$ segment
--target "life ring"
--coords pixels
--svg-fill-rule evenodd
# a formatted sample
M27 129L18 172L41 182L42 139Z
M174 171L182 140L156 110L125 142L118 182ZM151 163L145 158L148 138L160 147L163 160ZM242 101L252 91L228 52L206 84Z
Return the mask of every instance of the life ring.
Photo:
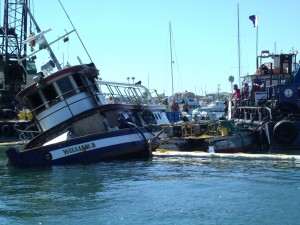
M295 127L291 121L285 120L281 120L274 126L273 135L275 139L278 144L290 144L294 142L298 136L298 132L296 127Z
M6 137L7 137L11 136L12 130L10 126L8 125L4 125L2 128L2 135Z

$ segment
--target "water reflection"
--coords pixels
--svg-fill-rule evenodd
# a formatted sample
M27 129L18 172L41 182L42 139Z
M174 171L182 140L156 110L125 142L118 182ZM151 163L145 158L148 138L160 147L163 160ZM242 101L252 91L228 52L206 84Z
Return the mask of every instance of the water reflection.
M6 157L2 150L0 154L0 179L1 189L0 212L1 216L0 223L8 224L12 222L22 224L46 223L59 224L63 221L70 224L70 217L74 223L94 223L103 224L111 221L120 222L120 218L127 219L128 224L134 224L138 219L142 225L148 223L142 218L151 218L152 214L162 219L173 212L172 218L180 215L179 211L190 214L194 211L196 219L200 209L194 206L199 205L203 212L210 212L208 205L215 209L227 209L234 210L235 206L231 203L229 199L240 200L240 206L249 199L254 199L263 194L262 199L276 196L284 190L290 190L289 195L295 194L298 190L300 177L298 160L233 159L218 157L211 158L189 157L155 157L151 160L145 161L114 161L84 165L55 166L44 168L31 168L21 169L3 166ZM133 218L132 223L128 223L128 218ZM253 206L260 201L256 199ZM244 205L245 208L249 209L249 205ZM160 224L158 220L154 224ZM267 190L273 190L273 193Z
M118 161L107 162L85 165L76 165L58 166L39 168L21 168L8 167L3 165L6 158L2 150L0 158L0 179L2 200L0 202L0 214L7 218L17 218L22 219L31 218L36 218L36 222L42 222L38 219L47 217L50 215L64 216L71 217L79 211L83 212L86 210L90 211L92 209L98 210L106 207L110 207L114 204L116 197L115 193L119 193L125 186L131 187L131 182L136 182L140 180L147 179L147 173L145 169L150 161L138 161L134 162Z

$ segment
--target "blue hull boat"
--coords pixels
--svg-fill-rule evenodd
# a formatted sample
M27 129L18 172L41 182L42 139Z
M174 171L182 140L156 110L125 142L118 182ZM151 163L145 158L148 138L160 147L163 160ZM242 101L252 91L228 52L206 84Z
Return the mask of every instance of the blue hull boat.
M134 84L104 81L99 78L99 71L93 63L81 64L72 66L59 63L44 35L50 31L40 31L25 1L14 3L19 4L18 8L23 7L37 30L38 34L29 38L23 43L31 43L39 40L40 49L24 56L20 62L45 49L50 53L51 59L41 66L41 71L33 78L34 82L26 87L17 94L16 99L23 104L28 105L28 109L33 116L34 126L38 128L38 134L28 141L24 148L10 148L6 150L9 165L21 167L47 166L80 163L86 163L125 158L151 157L151 151L157 147L156 141L162 132L159 124L169 124L168 118L165 113L166 107L151 95L150 91L139 82ZM52 44L61 40L67 42L74 29L51 43ZM27 137L30 130L24 130L22 136Z
M300 144L300 97L299 93L300 87L300 72L296 57L298 52L296 51L286 54L273 54L268 51L262 51L261 55L257 57L257 69L255 74L244 76L244 83L246 84L242 90L248 90L243 93L243 99L234 102L234 107L229 107L228 117L236 122L235 124L244 128L248 128L255 133L256 145L257 149L262 149L268 152L278 153L282 153L286 154L290 152L299 154ZM250 90L244 88L250 86ZM231 101L228 103L231 105Z
M148 130L137 128L131 128L115 131L88 135L84 137L71 139L57 143L39 147L32 149L21 151L15 148L11 148L6 151L12 165L20 167L24 167L47 166L68 164L81 163L86 163L97 162L105 160L136 158L149 158L152 153L152 149L147 140L154 139L153 135L150 136Z

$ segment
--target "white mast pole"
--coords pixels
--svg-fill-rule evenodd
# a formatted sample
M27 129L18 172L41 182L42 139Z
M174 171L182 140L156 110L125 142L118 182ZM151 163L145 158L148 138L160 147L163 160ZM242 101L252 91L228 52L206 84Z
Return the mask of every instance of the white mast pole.
M239 18L239 4L237 4L237 9L238 25L238 71L239 85L240 89L241 87L241 79L240 74L241 76L241 65L239 64L241 64L240 60L241 62L240 57L240 33Z
M172 48L172 33L171 28L171 24L169 21L169 31L170 35L169 33L170 37L170 49L171 65L171 70L172 86L172 95L174 98L174 91L173 76L173 63Z

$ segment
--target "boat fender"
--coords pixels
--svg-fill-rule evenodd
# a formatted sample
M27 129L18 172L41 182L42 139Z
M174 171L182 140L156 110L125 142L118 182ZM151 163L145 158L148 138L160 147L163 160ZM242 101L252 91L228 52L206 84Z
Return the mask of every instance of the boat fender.
M12 132L12 130L10 126L11 125L4 125L2 128L2 135L6 137L10 137Z
M281 120L274 126L273 135L277 143L282 144L290 144L294 142L298 136L298 132L297 129L291 121L285 120Z

